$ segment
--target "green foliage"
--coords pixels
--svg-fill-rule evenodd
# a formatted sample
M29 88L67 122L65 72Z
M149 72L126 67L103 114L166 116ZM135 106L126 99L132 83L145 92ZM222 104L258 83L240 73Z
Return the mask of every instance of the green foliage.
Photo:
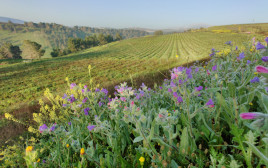
M21 51L19 47L20 46L15 46L10 43L4 43L0 48L0 59L19 59L23 58L21 56Z
M23 43L23 58L26 59L39 59L44 55L45 51L46 50L41 49L42 46L39 44L35 42L29 40L25 40Z
M257 82L252 82L252 77L261 75L253 73L256 65L264 65L261 53L257 51L252 51L246 44L245 49L237 50L230 49L226 52L219 53L213 56L206 66L196 64L190 67L179 67L171 70L171 80L165 80L161 87L150 88L143 84L139 89L135 89L123 83L115 87L116 92L111 100L106 89L100 88L93 83L93 74L95 70L90 65L87 70L88 74L89 85L71 83L67 77L66 81L69 87L64 94L52 94L48 88L45 93L45 97L50 103L39 102L41 107L39 113L34 113L33 118L36 124L28 128L39 138L35 144L27 143L34 146L32 153L34 160L24 157L28 165L37 165L41 167L96 167L154 167L176 167L180 166L211 167L258 167L267 163L267 129L263 129L265 124L256 125L259 129L250 125L251 121L245 120L242 113L258 111L260 113L251 113L246 115L255 115L254 122L260 119L267 120L266 107L266 89L267 85L264 79ZM246 53L245 59L238 60L237 56L242 52ZM36 162L37 157L46 160L45 164ZM10 114L6 114L7 118L15 120ZM248 65L247 60L253 61Z
M163 31L161 30L157 30L159 31L155 31L154 34L155 35L163 35Z

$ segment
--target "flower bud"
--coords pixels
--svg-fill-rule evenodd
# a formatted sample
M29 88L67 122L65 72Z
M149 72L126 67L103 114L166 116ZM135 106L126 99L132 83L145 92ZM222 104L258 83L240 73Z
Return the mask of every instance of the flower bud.
M207 154L208 153L208 149L205 149L205 152L203 153Z
M171 151L170 150L167 152L168 156L171 156Z

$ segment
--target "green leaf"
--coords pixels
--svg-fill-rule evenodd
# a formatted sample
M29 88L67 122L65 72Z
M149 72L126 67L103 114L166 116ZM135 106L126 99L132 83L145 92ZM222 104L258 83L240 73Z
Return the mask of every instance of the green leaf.
M180 146L180 150L181 154L184 148L185 152L188 150L189 144L188 131L187 127L185 127L182 132Z
M171 160L171 168L178 168L179 167L177 163L173 160Z
M141 141L145 139L141 136L139 136L137 137L133 140L133 143L136 143Z
M228 82L228 86L229 92L231 97L235 97L236 89L234 84L230 82L229 84Z
M261 101L265 109L265 113L268 113L268 96L263 93L261 93Z
M254 153L259 157L267 164L268 164L268 158L261 152L252 144L249 142L245 141L243 142L247 143Z

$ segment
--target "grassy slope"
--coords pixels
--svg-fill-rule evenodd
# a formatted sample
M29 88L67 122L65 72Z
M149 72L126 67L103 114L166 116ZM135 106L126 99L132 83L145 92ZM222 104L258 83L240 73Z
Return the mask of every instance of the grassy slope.
M232 34L230 33L220 34L204 32L198 32L196 33L182 33L159 36L151 36L120 41L109 44L104 46L92 48L81 52L58 58L50 59L44 59L30 63L2 64L0 68L0 88L1 98L0 107L1 109L0 114L18 108L24 104L30 104L42 96L45 88L49 88L54 91L61 92L66 85L65 77L69 77L72 82L79 82L87 83L89 80L87 68L89 64L93 66L93 75L96 81L103 86L112 85L125 80L129 79L130 76L137 76L168 69L175 66L203 58L208 56L211 48L214 47L218 49L222 48L224 42L231 40L238 45L243 41L246 41L253 36L245 34ZM177 53L180 58L175 58Z
M50 58L50 52L52 51L52 47L53 47L48 39L48 35L39 33L40 32L36 32L20 33L14 33L7 31L0 30L0 40L1 42L5 41L6 42L10 42L16 45L22 46L23 41L25 40L29 40L34 41L42 45L42 48L46 50L44 57L45 58Z

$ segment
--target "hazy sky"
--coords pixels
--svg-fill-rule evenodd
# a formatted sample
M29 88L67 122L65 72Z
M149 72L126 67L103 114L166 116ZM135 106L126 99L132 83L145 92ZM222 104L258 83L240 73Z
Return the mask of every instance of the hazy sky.
M120 28L133 27L154 28L158 29L165 28L175 28L183 26L187 26L201 23L211 25L238 24L241 23L257 23L268 22L267 10L268 4L268 0L160 0L78 0L0 0L0 16L15 18L27 21L57 23L69 26L74 26L109 27Z

